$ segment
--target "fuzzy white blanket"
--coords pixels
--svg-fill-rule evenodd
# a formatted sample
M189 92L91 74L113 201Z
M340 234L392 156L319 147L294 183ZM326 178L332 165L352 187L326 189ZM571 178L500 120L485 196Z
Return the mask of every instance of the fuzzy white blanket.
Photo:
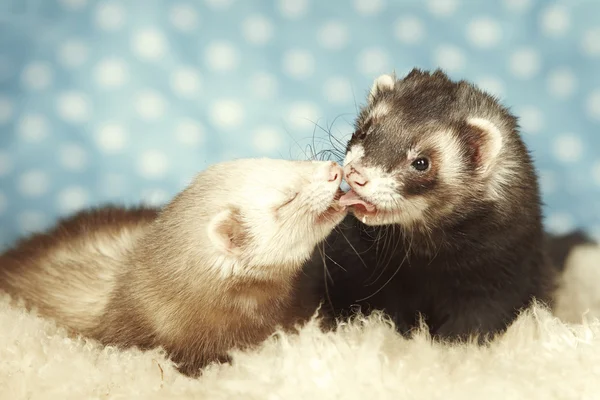
M580 247L570 256L555 316L537 306L525 312L502 337L488 347L466 345L450 347L432 343L423 331L410 340L399 337L389 323L377 315L341 325L338 332L325 334L310 323L297 335L276 334L257 350L234 353L233 365L210 366L201 378L193 380L178 374L160 352L119 351L100 347L91 342L70 339L51 322L9 305L6 298L0 300L0 399L247 399L481 399L600 399L600 319L600 247ZM587 310L586 322L579 324L581 313Z

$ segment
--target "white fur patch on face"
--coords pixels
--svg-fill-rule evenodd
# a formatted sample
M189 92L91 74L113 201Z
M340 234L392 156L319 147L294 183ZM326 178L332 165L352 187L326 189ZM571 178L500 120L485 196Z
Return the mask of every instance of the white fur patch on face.
M369 101L372 102L376 97L380 93L386 91L392 90L395 85L395 78L387 73L376 78L372 86L369 97Z
M378 212L374 215L364 215L360 212L355 212L355 215L364 223L371 226L397 224L404 226L409 226L418 221L423 221L425 217L424 214L429 205L425 197L412 197L409 202L397 195L394 195L387 200L387 204L379 205Z
M373 108L370 113L370 116L375 119L383 117L389 113L391 109L391 108L387 103L383 102L378 102Z
M451 132L439 132L436 134L431 136L431 143L438 151L440 155L440 165L438 170L441 178L448 184L457 186L462 184L462 181L460 177L463 171L462 158L462 154L463 150L459 142Z
M364 149L362 145L353 145L347 153L344 159L344 164L343 162L344 167L356 162L360 162L360 161L364 156Z
M392 199L397 196L396 191L399 185L395 177L380 167L365 166L360 163L355 163L345 166L345 174L354 191L380 209L393 209L393 203ZM355 174L359 174L361 178L360 180L368 183L363 186L359 186L351 184Z

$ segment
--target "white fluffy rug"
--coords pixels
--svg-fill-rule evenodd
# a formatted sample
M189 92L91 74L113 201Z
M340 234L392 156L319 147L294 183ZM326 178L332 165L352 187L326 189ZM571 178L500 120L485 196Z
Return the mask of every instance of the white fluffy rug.
M9 400L26 399L202 399L358 399L595 399L600 398L600 321L595 318L600 315L600 247L583 247L576 250L569 258L556 315L576 323L587 309L587 323L566 324L539 307L523 314L504 336L489 347L464 346L450 347L432 344L426 334L419 334L415 339L406 340L396 334L392 326L376 316L342 326L336 334L322 334L311 323L297 336L276 335L255 351L234 354L234 365L211 366L200 379L193 380L179 375L159 352L118 351L101 348L92 343L70 339L52 323L8 305L7 298L0 299L0 398Z

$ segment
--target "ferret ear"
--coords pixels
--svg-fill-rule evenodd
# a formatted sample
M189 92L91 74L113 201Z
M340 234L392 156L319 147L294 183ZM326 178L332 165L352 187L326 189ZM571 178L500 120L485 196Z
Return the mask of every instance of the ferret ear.
M482 118L469 118L467 121L467 131L465 136L469 143L471 160L479 171L484 174L488 174L491 168L497 159L501 151L503 144L503 138L500 129L490 120Z
M376 78L372 86L369 96L369 103L373 103L376 98L384 92L393 90L396 82L395 74L384 74Z
M239 210L230 208L219 213L213 217L208 226L208 236L213 245L221 252L228 255L238 255L241 251L244 235L244 231Z

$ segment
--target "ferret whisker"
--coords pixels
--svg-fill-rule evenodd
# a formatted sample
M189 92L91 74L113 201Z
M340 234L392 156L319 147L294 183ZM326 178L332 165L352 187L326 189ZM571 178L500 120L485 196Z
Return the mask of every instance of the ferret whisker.
M385 272L390 264L397 249L400 244L400 240L396 240L394 248L387 254L388 260L384 267L382 269L379 274L374 281L365 284L365 286L370 286L378 282ZM389 235L389 225L385 225L386 231L386 236L390 239L384 241L384 247L390 249L391 247L391 243L394 241L395 235ZM392 194L388 194L391 200L391 202L396 208L401 206L398 200L394 198ZM396 224L392 224L393 229ZM367 279L367 283L372 276Z
M284 129L284 132L291 138L294 143L303 154L306 161L307 160L311 159L306 152L302 147L296 138L286 129ZM292 149L290 147L290 153L289 155L291 159L297 158L291 154Z
M322 261L323 265L324 275L323 277L325 290L325 294L328 302L331 309L332 311L334 308L333 303L330 296L328 284L328 276L331 281L333 284L333 279L329 273L326 263L325 254L324 244L323 242L322 246L317 246L317 248L321 256Z
M326 254L325 255L326 257L342 270L345 272L347 272L348 271L337 262L332 258Z
M356 249L348 239L345 234L341 231L339 232L354 252L361 262L364 268L367 269L369 269L368 268L362 257L361 257L359 253Z

